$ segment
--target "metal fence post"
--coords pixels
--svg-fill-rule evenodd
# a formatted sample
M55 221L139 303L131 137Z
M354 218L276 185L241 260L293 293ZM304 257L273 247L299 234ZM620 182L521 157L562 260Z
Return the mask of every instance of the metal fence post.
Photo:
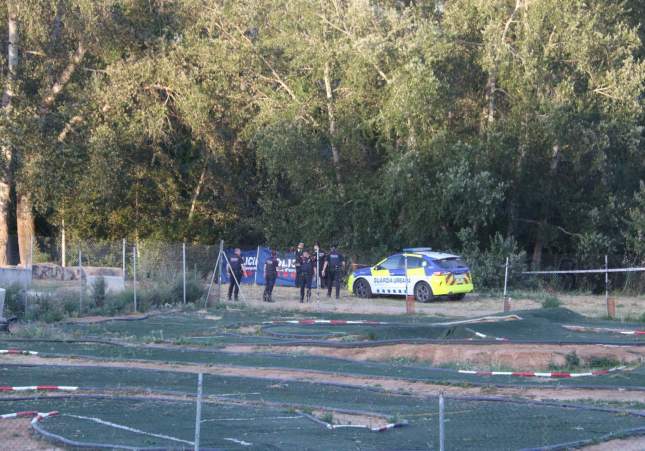
M30 240L30 250L29 267L32 268L33 266L33 255L34 241L34 237L35 236L31 235Z
M260 250L260 246L257 247L256 260L256 268L254 276L254 285L257 286L257 277L259 270L259 260Z
M126 239L122 239L122 264L123 280L125 284L126 278Z
M608 307L609 303L609 292L608 263L608 257L609 256L605 255L605 298L606 304Z
M197 397L196 414L195 426L194 449L195 451L199 451L200 447L201 416L202 406L202 400L203 374L199 372L198 377Z
M221 294L222 274L222 270L221 270L223 262L222 255L224 251L224 240L220 240L219 252L218 256L219 264L217 268L219 270L218 277L218 284L217 295L218 303L221 302Z
M61 245L61 266L64 268L66 265L66 247L65 226L65 222L63 218L62 222L62 226Z
M439 451L445 451L445 440L444 417L444 400L443 393L440 393L439 396Z
M184 241L182 244L182 261L183 283L183 304L186 304L186 244Z
M506 299L507 293L508 272L509 270L509 257L506 257L505 270L504 284L504 288L503 295L504 299Z
M82 266L82 252L80 248L79 249L78 257L79 279L80 283L79 300L79 316L80 316L82 312L83 300L83 287Z
M137 245L133 246L133 294L134 308L134 312L138 312L137 299L137 290L136 261L136 246Z

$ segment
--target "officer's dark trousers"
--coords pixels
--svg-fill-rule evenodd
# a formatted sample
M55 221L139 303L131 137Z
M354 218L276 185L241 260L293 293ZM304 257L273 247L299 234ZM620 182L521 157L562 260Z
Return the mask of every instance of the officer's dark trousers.
M301 286L302 282L302 274L298 266L296 269L296 273L295 284L296 288L298 288Z
M242 282L241 281L242 274L235 274L235 278L233 276L229 274L230 282L228 292L228 299L230 300L233 293L234 293L234 299L236 300L238 299L239 291L239 286L238 284ZM235 279L236 277L237 279L237 283Z
M272 293L276 280L276 276L271 276L267 275L265 280L264 299L265 301L269 302L271 299Z
M305 295L305 288L307 291L307 299L309 300L311 293L312 282L313 274L301 274L300 297L300 302L303 302Z
M328 297L330 297L332 293L332 288L335 287L336 291L336 298L339 299L340 285L340 281L341 275L340 271L329 271L327 275L327 288L328 292L327 293Z

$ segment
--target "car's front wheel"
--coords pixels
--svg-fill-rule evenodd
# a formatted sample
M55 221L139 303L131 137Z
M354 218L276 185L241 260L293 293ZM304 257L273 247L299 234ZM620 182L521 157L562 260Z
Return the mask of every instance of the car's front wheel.
M358 279L354 284L354 293L357 297L362 298L372 298L372 293L371 288L369 284L366 280L362 279Z
M430 286L427 282L421 281L415 285L414 290L414 294L416 301L425 303L430 301L434 298L432 290Z

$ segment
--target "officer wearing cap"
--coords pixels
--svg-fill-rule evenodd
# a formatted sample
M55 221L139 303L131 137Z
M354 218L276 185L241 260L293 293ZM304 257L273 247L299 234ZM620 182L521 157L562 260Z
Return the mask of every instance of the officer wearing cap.
M278 268L279 268L279 261L276 254L276 250L271 250L271 257L266 260L264 266L265 286L263 298L263 302L273 302L272 297L272 292L276 281Z
M340 281L345 263L343 255L336 250L336 245L332 245L329 254L327 254L323 269L323 278L326 274L327 280L327 287L328 291L327 296L331 298L332 287L336 287L336 299L339 299L340 285Z
M238 299L239 291L239 284L241 283L242 277L246 270L243 263L243 259L241 255L241 249L236 248L233 255L229 258L228 273L230 281L228 292L228 299L230 302L233 292L235 301L239 300Z
M304 303L305 292L305 288L306 290L307 302L310 302L311 294L312 279L314 274L314 263L308 251L304 251L300 259L300 271L301 275L300 294L300 303Z

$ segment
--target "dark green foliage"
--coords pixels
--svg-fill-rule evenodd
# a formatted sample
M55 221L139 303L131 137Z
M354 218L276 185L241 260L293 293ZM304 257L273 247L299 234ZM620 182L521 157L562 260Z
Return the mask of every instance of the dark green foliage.
M106 282L103 276L98 277L91 287L91 297L93 301L97 308L101 308L104 306L106 298Z
M562 303L561 302L556 296L552 295L548 295L544 300L542 303L542 307L546 309L558 308L560 307Z

